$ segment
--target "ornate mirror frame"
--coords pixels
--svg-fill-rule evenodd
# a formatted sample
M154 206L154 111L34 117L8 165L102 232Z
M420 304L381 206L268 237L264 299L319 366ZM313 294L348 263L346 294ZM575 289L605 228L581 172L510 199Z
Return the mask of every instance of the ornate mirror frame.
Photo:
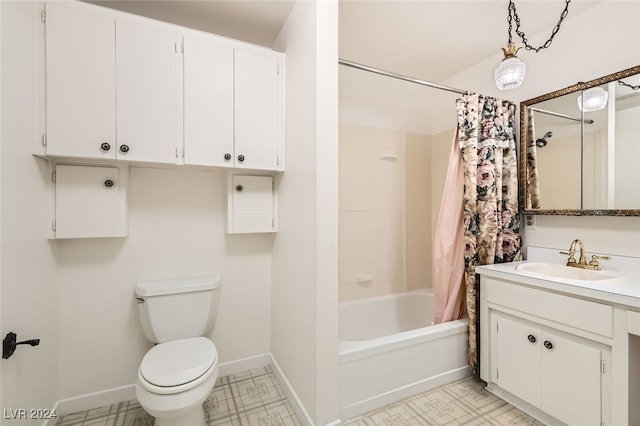
M568 94L581 91L586 89L622 79L640 73L640 65L628 69L614 73L586 82L581 82L571 86L549 93L524 101L520 103L520 141L519 164L520 168L519 175L519 202L520 210L523 214L540 215L554 215L577 216L589 215L592 216L640 216L640 209L603 209L599 210L581 209L526 209L526 186L528 181L527 176L527 142L526 138L527 130L527 107L532 105Z

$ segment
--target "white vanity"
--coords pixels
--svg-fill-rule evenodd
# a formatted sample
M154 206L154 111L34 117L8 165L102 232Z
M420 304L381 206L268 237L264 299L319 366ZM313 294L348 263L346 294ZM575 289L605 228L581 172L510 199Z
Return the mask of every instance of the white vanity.
M476 271L480 276L480 378L486 382L489 391L549 425L640 425L640 259L617 256L602 266L602 272L563 266L567 259L554 249L528 248L529 261L476 267Z

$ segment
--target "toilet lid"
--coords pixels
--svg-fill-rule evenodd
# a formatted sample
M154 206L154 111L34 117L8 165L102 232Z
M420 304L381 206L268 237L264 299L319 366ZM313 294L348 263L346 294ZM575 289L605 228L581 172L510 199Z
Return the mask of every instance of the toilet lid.
M173 341L156 345L145 355L140 366L140 373L147 382L160 387L172 387L181 385L197 379L210 369L217 359L217 350L212 341L203 337L196 337Z

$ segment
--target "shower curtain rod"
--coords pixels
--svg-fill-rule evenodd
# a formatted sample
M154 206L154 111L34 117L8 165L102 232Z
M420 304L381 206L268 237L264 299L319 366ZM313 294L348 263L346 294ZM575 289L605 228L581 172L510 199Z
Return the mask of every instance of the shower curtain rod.
M345 66L389 77L434 88L464 95L470 93L467 91L418 79L392 72L369 66L338 58L338 63Z
M583 121L588 124L593 124L595 120L589 119L584 119L578 118L563 114L534 107L527 107L533 111L534 111L549 115L567 119L575 121Z

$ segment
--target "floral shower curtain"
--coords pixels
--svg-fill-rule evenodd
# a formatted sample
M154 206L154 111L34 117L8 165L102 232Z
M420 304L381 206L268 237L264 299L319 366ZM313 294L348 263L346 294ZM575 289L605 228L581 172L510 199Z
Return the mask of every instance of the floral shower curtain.
M472 372L478 373L478 339L477 328L479 319L477 315L478 285L475 273L475 265L481 265L514 261L520 259L521 240L519 232L517 180L517 160L515 144L515 104L509 101L473 94L457 100L459 142L464 165L464 190L463 211L465 239L464 257L465 271L466 307L469 320L469 361Z

